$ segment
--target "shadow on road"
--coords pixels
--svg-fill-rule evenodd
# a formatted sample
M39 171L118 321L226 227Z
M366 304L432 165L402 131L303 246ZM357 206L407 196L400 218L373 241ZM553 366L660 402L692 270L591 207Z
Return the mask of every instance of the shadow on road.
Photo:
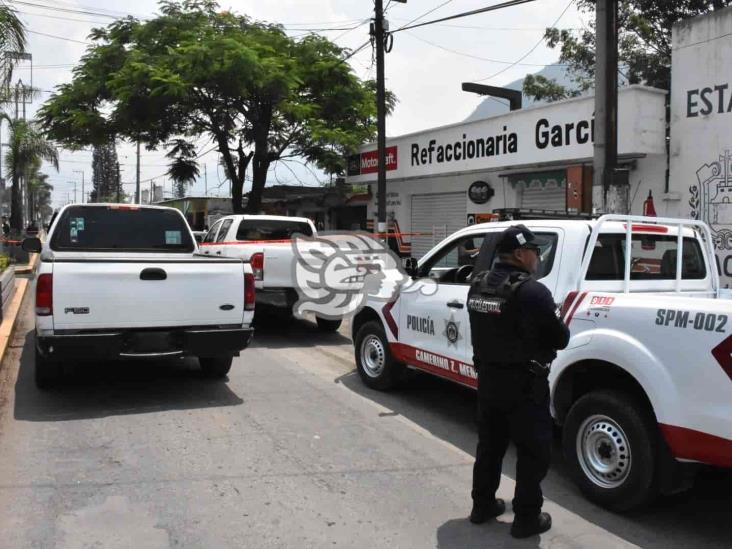
M228 386L224 380L211 380L203 377L195 360L159 362L113 362L98 364L75 365L67 371L61 383L52 389L42 391L36 388L34 381L34 332L28 332L22 352L15 390L14 419L29 421L61 421L98 418L118 415L139 414L169 410L179 410L240 405L244 402Z
M729 546L732 539L732 475L729 471L706 469L700 473L693 488L685 493L661 498L648 508L628 515L613 514L585 500L570 478L568 467L563 457L559 437L555 437L552 468L543 485L545 496L563 507L625 540L643 547L683 548L703 546L718 547ZM424 374L414 374L403 389L387 393L371 390L362 383L357 373L353 371L335 380L358 394L388 408L419 425L441 439L474 456L477 441L476 410L476 396L473 390ZM439 547L478 547L465 523L455 519L446 523L438 532ZM504 465L504 474L514 479L515 453L510 449ZM466 493L466 514L470 506L470 495Z
M465 518L451 519L437 529L437 549L467 549L514 548L530 549L534 547L539 547L539 536L522 540L517 540L510 537L510 523L492 520L480 526L473 525Z
M339 346L345 344L350 345L350 339L341 333L346 330L342 327L340 332L324 332L319 330L314 320L303 320L292 318L284 318L273 315L257 316L255 323L255 336L252 343L252 347L273 349L284 348L297 348L319 346Z

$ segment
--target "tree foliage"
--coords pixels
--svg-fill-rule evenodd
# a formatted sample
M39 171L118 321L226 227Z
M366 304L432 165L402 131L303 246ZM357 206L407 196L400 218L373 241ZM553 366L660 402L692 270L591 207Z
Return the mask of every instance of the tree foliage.
M679 0L671 1L645 0L620 0L618 19L618 60L622 77L630 84L643 84L666 90L670 90L672 35L672 28L675 22L727 7L731 0ZM585 15L589 15L589 26L579 32L554 28L546 28L545 39L548 46L560 52L559 62L567 65L574 85L570 87L559 84L555 80L534 78L524 81L524 93L538 100L555 100L569 97L594 86L595 57L595 12L596 0L577 0L578 9Z
M298 156L330 173L342 173L346 155L374 136L376 109L373 83L360 81L343 59L348 52L316 34L297 39L287 36L283 28L221 10L212 0L161 1L159 17L143 22L128 17L92 32L93 43L74 71L73 81L60 87L40 111L44 125L54 139L74 148L96 143L113 134L143 141L150 150L176 138L186 140L206 134L216 145L232 181L233 211L242 211L242 192L246 173L251 163L253 183L247 210L258 212L269 166L278 160ZM173 162L183 169L179 156L174 155Z
M93 146L92 164L92 190L89 197L89 202L118 202L121 198L121 184L118 157L116 149L116 141L112 139L105 143L99 144Z
M23 211L21 197L21 185L28 180L29 174L40 167L41 159L50 162L58 171L58 152L53 143L46 139L44 134L35 122L12 119L3 113L0 118L7 121L10 131L6 145L5 168L7 176L12 182L11 214L10 221L11 227L19 231L23 226Z
M196 154L195 147L190 143L182 139L177 139L167 145L171 147L166 155L172 162L167 173L173 181L173 194L175 198L181 198L185 197L188 188L195 180L200 175L200 171L196 162Z
M2 90L0 97L4 100L8 99L9 92L7 87L12 76L12 72L17 60L13 54L24 52L26 47L27 39L24 25L18 17L17 12L3 1L0 4L0 83Z

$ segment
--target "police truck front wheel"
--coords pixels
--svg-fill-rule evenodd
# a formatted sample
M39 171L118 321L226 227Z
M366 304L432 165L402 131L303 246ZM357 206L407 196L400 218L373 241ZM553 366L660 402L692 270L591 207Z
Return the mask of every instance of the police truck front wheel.
M375 320L366 323L358 330L355 340L355 350L357 369L362 381L370 388L380 390L388 390L395 387L404 379L406 370L403 365L395 361L391 353L387 339L381 324Z
M650 502L658 492L657 472L656 468L658 449L658 430L651 413L643 403L622 393L614 391L595 391L583 396L572 406L563 428L563 449L575 480L586 497L604 507L619 512L632 510Z

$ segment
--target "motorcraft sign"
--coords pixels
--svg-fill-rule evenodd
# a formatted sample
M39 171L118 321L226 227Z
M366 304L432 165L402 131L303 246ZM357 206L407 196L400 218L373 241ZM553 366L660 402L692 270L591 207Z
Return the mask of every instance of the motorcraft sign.
M517 111L498 117L413 134L388 140L387 167L390 179L424 176L509 167L554 161L588 159L593 156L594 127L594 98L588 97ZM641 87L631 87L621 91L619 99L619 153L652 154L664 154L664 96L660 92ZM376 154L374 145L368 145L361 153L349 159L348 180L353 183L374 182L375 178L369 174L377 172L378 162L370 159ZM644 115L639 115L642 106Z
M348 175L351 176L365 174L378 173L378 150L370 150L349 157L348 162ZM392 171L397 169L398 163L398 148L395 146L385 148L385 163L387 171Z

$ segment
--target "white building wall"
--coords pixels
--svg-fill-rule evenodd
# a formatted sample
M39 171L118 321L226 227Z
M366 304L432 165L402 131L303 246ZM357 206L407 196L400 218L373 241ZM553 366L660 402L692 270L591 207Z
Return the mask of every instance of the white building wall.
M671 116L670 175L669 197L675 206L675 215L700 219L709 223L713 233L724 285L732 285L732 128L732 24L732 8L727 8L679 23L673 28Z

